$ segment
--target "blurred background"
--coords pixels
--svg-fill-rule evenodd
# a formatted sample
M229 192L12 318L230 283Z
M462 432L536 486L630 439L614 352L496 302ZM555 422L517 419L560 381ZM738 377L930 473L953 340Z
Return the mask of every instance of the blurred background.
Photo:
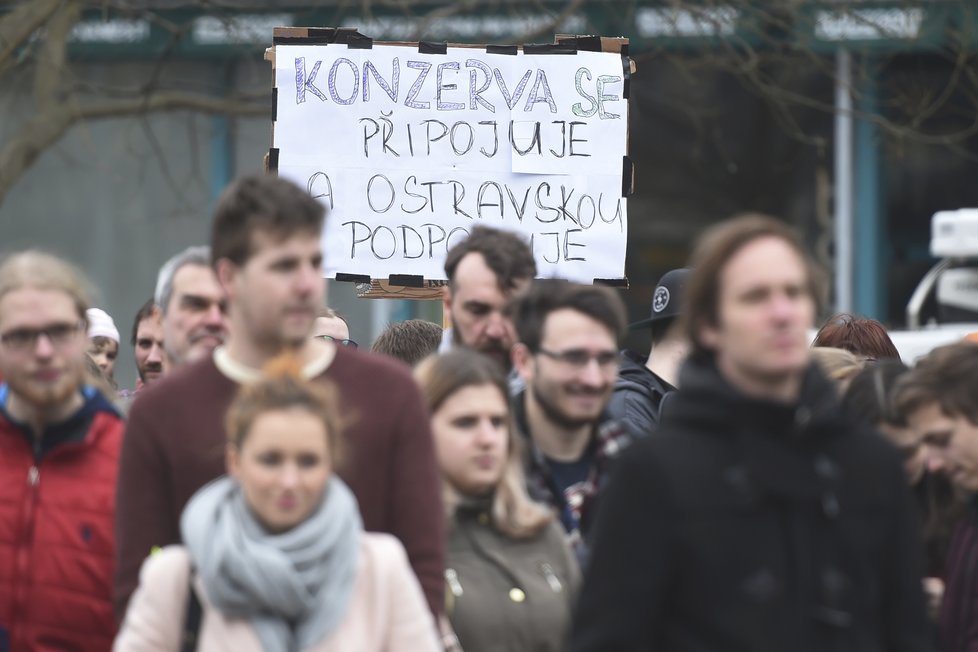
M121 387L132 387L135 376L128 338L136 310L151 296L159 264L186 245L207 242L211 210L222 188L236 176L259 171L270 144L272 68L263 58L274 26L350 26L377 40L424 40L495 44L552 42L555 33L627 36L637 69L631 84L629 149L636 168L635 194L629 199L628 290L621 290L633 321L647 316L654 283L663 272L683 265L692 241L705 226L741 211L761 211L783 218L803 232L818 262L834 280L832 304L900 328L911 291L934 261L928 254L931 215L938 210L978 207L978 3L971 0L818 1L798 0L744 1L530 0L288 0L187 2L172 0L28 0L0 3L0 253L37 246L69 258L85 270L100 290L98 304L112 314L124 339L115 373ZM361 299L352 283L330 283L330 304L349 318L353 338L366 347L388 321L416 317L442 321L437 302ZM635 332L631 347L647 348L646 334Z

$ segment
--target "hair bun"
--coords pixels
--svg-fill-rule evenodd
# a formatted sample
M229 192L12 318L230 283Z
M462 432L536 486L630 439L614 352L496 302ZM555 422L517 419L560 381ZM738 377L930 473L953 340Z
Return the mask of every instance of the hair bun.
M303 365L296 354L291 351L286 351L270 359L263 367L263 376L267 379L287 379L302 380Z

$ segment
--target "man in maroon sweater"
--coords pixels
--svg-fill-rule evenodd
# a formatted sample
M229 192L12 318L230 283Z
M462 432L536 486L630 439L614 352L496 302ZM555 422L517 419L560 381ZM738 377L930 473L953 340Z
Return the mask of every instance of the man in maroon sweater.
M116 617L121 619L130 596L137 584L140 565L153 548L179 542L179 517L187 501L202 485L224 473L224 414L239 384L259 378L264 364L284 350L292 350L301 360L306 378L331 380L340 390L342 407L348 411L344 459L338 471L357 497L366 530L390 532L402 541L434 613L443 611L443 518L439 478L425 404L406 369L381 357L351 350L309 335L325 292L320 241L325 209L297 186L271 175L241 178L227 189L216 207L211 245L215 270L228 298L230 341L211 356L180 368L145 390L133 405L123 447L119 476L116 530L118 551L115 590Z

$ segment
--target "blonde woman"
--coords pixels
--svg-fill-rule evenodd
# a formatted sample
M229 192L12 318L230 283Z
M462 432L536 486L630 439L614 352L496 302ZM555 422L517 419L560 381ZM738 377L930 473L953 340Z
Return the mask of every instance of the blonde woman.
M181 531L185 546L171 546L146 561L115 646L115 651L184 651L184 641L193 637L197 650L288 652L435 652L439 649L433 619L400 542L388 535L364 533L355 497L333 471L340 457L340 426L335 394L320 383L310 384L298 379L298 364L286 359L271 379L243 388L228 410L226 424L228 439L226 462L229 475L206 485L195 494L182 514Z
M839 348L816 346L811 349L812 357L814 361L822 371L834 384L839 396L844 395L853 378L861 372L866 365L866 361L847 350Z
M511 420L506 378L493 360L467 350L460 350L423 360L414 372L431 409L437 457L443 476L449 535L446 566L446 610L464 652L562 651L581 574L561 528L548 508L532 501L527 494Z

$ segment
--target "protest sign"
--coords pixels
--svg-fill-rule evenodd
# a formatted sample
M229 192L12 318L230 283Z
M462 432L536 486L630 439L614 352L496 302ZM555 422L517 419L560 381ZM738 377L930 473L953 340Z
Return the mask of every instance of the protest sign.
M381 278L444 279L443 261L448 250L478 224L517 231L531 244L541 277L562 277L583 282L623 279L627 230L627 194L632 179L627 160L628 72L621 52L581 51L569 46L482 47L381 43L360 37L345 43L315 43L313 38L275 38L275 102L271 168L304 187L329 208L323 242L327 277L352 279Z

